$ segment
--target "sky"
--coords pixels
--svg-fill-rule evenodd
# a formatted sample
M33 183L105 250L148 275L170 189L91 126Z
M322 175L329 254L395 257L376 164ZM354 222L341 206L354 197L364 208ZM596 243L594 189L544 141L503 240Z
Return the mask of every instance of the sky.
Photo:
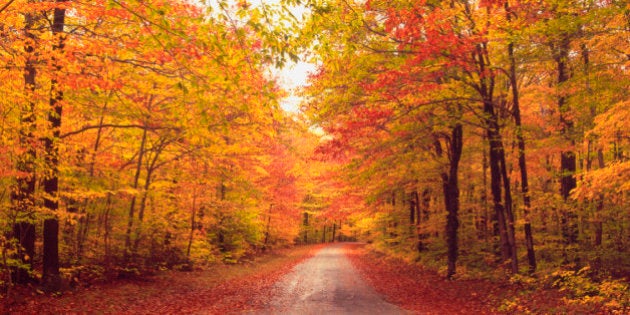
M289 62L282 68L273 68L269 69L270 75L278 80L279 86L288 92L288 96L280 101L281 108L291 113L298 113L302 99L298 96L299 88L307 85L307 80L309 73L316 71L315 65L303 61L293 62ZM300 20L309 11L303 6L290 6L289 9L294 16ZM270 5L275 5L279 4L281 0L247 0L254 7L260 6L263 3ZM205 4L217 8L218 6L215 1L206 1ZM237 3L235 1L231 3Z
M298 95L298 89L303 86L307 85L308 74L315 71L315 65L301 61L286 66L282 69L278 69L276 73L280 86L289 92L289 95L281 101L281 106L285 111L293 113L299 112L300 103L302 99Z
M316 71L315 65L302 61L295 62L289 62L281 69L271 69L272 75L277 77L279 85L290 94L281 101L281 106L285 111L293 113L298 113L302 98L298 96L298 92L299 88L307 85L307 80L309 73ZM308 10L303 6L291 6L289 9L294 16L301 19ZM269 4L269 5L278 4L281 0L250 0L249 2L254 6L258 6L262 3Z

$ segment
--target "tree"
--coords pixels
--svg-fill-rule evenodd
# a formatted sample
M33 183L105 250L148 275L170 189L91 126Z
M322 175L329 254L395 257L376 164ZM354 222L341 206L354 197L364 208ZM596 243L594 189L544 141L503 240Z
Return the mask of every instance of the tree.
M36 184L35 163L36 155L34 130L35 118L35 100L25 100L28 105L20 110L19 144L26 149L23 153L19 155L16 170L22 173L16 177L16 187L12 189L11 196L15 217L12 223L12 236L17 240L17 252L18 258L32 269L35 255L35 247L36 233L33 221ZM33 31L37 21L32 11L24 14L24 36L27 40L24 44L25 62L23 76L25 94L32 98L35 97L36 76L35 61L35 53L36 36ZM17 266L13 272L13 280L18 283L27 283L33 280L26 268ZM7 8L11 3L6 3Z
M52 213L53 217L44 219L43 240L43 282L45 287L51 291L55 291L59 289L61 285L59 270L59 222L55 212L57 212L59 207L58 199L59 187L59 153L58 144L60 137L60 130L62 119L63 88L58 85L59 83L55 73L52 73L51 85L50 108L48 114L48 121L50 124L51 134L44 139L44 149L45 159L48 169L48 174L44 175L43 185L45 197L44 198L44 207ZM54 8L53 12L52 35L57 38L58 42L53 45L53 53L58 54L52 58L52 65L56 72L61 72L61 66L56 59L63 53L64 45L64 32L66 9L63 5L67 0L57 0L56 3L61 5Z

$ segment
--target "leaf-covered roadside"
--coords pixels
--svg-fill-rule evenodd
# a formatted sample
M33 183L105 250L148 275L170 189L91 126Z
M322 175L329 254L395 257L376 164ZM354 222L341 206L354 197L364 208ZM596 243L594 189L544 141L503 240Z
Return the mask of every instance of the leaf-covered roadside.
M494 281L471 279L450 281L436 273L400 259L391 257L379 252L371 251L368 247L357 244L346 246L346 254L370 284L390 302L413 312L423 314L499 314L504 313L517 314L622 314L624 311L604 301L577 299L574 294L561 285L559 288L547 287L522 281Z
M216 265L209 269L190 272L167 271L143 280L128 280L90 287L72 292L67 292L60 296L37 295L25 289L19 290L9 299L1 311L11 313L51 313L84 312L144 314L187 313L221 314L255 310L263 307L265 302L269 299L270 289L277 280L294 266L306 258L310 257L320 249L322 245L312 245L279 250L257 257L252 261L234 265Z

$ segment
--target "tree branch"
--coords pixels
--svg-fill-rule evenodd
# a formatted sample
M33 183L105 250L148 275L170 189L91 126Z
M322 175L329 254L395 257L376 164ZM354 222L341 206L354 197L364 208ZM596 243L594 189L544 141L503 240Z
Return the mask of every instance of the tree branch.
M95 125L85 126L77 130L71 131L60 135L61 139L78 134L79 134L92 129L105 128L111 128L130 129L134 128L141 129L153 130L166 129L170 129L166 127L154 127L137 124L101 124L99 125Z
M0 8L0 13L7 9L15 0L11 0L9 1L4 5L1 7Z

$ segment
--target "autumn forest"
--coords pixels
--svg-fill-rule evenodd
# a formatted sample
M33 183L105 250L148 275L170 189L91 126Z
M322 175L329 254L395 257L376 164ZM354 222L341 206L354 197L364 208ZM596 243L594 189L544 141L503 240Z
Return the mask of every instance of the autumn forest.
M484 279L529 292L543 287L564 294L563 303L601 312L624 313L630 306L630 3L620 0L283 0L279 1L105 0L0 0L0 298L29 289L53 296L88 283L140 278L162 271L188 272L239 264L271 252L335 242L359 242L374 255L430 270L448 283ZM277 72L300 61L315 65L306 85L294 90L285 88ZM493 304L493 311L529 313L516 296ZM282 108L289 96L300 101L293 112Z

